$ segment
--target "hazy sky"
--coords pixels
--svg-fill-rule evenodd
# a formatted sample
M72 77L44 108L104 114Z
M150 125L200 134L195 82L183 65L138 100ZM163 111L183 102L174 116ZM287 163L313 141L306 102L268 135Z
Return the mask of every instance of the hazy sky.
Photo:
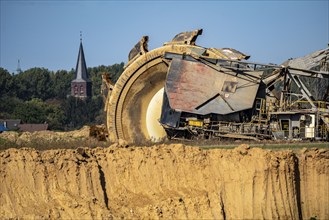
M327 47L329 40L329 1L211 1L66 1L56 0L34 1L0 0L1 11L0 20L0 66L13 73L17 67L17 60L20 59L22 70L34 67L43 67L54 70L75 68L79 48L80 30L83 34L83 43L87 66L110 65L121 62L127 62L127 57L130 50L144 34L149 36L149 49L155 48L170 40L179 32L203 28L203 35L198 38L197 44L206 47L231 47L252 56L250 60L265 63L280 63L289 58L302 56L313 51Z

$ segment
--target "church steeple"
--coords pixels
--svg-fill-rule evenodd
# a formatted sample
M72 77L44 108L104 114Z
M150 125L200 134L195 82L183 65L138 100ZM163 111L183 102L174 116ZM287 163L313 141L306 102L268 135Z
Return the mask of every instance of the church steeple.
M87 67L86 64L83 47L82 43L82 39L81 32L80 33L80 44L79 51L76 68L75 73L75 77L73 81L71 83L71 95L77 97L83 98L91 96L91 82L88 77Z
M90 81L88 77L87 67L86 64L83 48L82 41L80 43L79 51L76 68L75 75L75 79L72 81Z

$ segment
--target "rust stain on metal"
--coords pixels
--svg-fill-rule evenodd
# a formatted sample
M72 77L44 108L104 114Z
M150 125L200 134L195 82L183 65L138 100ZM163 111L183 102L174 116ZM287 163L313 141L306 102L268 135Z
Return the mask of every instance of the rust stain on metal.
M202 63L190 61L174 58L171 63L167 78L166 88L171 108L183 111L205 115L210 113L223 114L227 114L245 109L251 108L253 104L259 85L260 84L250 82L247 76L242 75L238 77L229 70L222 69L225 73L214 69ZM232 74L225 74L228 72Z

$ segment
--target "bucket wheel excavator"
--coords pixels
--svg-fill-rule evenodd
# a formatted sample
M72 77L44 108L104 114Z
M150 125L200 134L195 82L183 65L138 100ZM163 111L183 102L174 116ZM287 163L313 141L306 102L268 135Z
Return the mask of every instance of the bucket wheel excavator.
M114 141L120 139L130 142L142 142L146 140L157 141L167 137L171 138L212 137L220 138L227 137L254 139L272 137L275 130L279 132L276 136L280 138L280 132L285 129L294 129L297 125L292 125L293 118L298 118L298 122L305 119L303 111L295 112L288 103L287 90L292 81L298 84L301 95L296 97L300 100L312 101L310 109L316 108L311 96L298 79L298 75L306 75L312 77L319 77L319 73L312 71L307 72L297 69L292 70L281 66L271 65L266 65L267 69L272 68L274 72L265 77L259 64L247 62L248 56L234 49L228 48L206 48L195 45L196 38L202 34L202 29L176 35L171 41L156 49L148 51L148 36L143 36L130 52L125 69L115 85L107 83L108 94L106 99L107 125L110 140ZM274 91L277 84L283 84L284 88L279 91ZM291 131L282 134L291 137L296 134ZM276 108L268 103L277 103ZM327 122L320 122L321 126ZM323 73L320 77L327 76ZM320 117L326 117L325 113Z
M137 142L147 140L158 140L166 136L166 132L159 122L161 111L163 93L169 65L164 58L165 53L200 55L211 58L230 58L219 50L212 48L208 49L195 45L196 38L203 33L201 29L196 31L180 33L174 37L172 41L165 43L162 47L149 51L147 46L148 36L143 36L142 38L129 53L129 61L125 67L125 70L114 86L113 90L108 97L107 112L107 124L110 140L124 139L128 141ZM237 58L244 58L245 56L241 54Z

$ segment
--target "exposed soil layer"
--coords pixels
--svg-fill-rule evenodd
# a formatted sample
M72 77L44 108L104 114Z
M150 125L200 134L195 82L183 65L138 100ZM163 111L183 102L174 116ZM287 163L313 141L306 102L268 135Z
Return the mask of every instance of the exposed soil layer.
M179 144L161 145L150 147L124 147L117 143L107 148L83 149L85 148L39 151L29 148L0 150L0 218L63 218L67 219L106 218L122 218L205 219L309 219L314 216L318 219L329 219L329 149L306 149L296 152L263 150L242 145L232 150L215 149L204 150Z

